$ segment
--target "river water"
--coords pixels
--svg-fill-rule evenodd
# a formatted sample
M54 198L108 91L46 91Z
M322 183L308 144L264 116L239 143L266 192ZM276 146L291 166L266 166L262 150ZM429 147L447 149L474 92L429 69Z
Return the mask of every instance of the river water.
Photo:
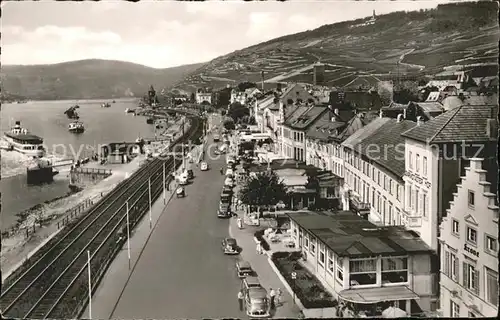
M28 129L32 133L43 137L49 156L57 158L72 158L79 153L82 157L89 156L102 144L113 142L133 142L139 136L146 138L154 138L154 127L146 123L146 118L124 113L126 108L135 108L138 104L137 99L122 99L112 103L110 108L100 108L104 100L54 101L35 101L22 104L1 104L1 129L2 133L9 130L15 121L21 121L21 126ZM30 158L14 151L10 152L1 150L1 175L0 188L2 195L2 214L0 218L0 229L4 230L15 224L17 219L16 214L42 202L48 201L66 194L69 190L67 180L57 176L54 182L41 186L27 186L26 181L26 167L33 163ZM81 107L76 111L80 114L80 119L85 125L85 132L78 135L69 133L67 128L70 121L63 112L75 103Z

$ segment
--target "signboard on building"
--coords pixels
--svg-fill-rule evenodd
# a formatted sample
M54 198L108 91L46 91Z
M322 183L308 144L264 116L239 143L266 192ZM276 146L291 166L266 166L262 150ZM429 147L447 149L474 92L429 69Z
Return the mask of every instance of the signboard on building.
M426 179L422 177L415 173L408 171L407 170L404 174L404 177L408 177L409 178L413 181L417 182L417 183L422 185L422 184L429 188L431 187L431 183Z

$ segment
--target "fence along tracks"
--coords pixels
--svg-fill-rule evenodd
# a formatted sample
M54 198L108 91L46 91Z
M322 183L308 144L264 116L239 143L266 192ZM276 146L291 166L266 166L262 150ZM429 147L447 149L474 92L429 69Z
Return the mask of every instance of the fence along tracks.
M119 232L126 227L126 204L128 200L129 207L130 225L135 225L149 208L149 199L148 180L151 180L151 197L154 202L163 191L163 170L164 162L167 175L174 167L173 159L163 160L155 158L152 162L141 168L128 179L119 184L111 193L106 196L84 217L66 229L64 233L46 246L47 250L36 255L32 259L33 263L7 280L4 285L5 291L0 298L0 306L5 316L19 318L75 318L85 305L88 294L86 266L87 268L87 249L92 254L91 275L94 288L114 256L119 250L122 243L117 243ZM191 127L184 137L179 138L178 144L201 134L201 127L198 118L192 118Z

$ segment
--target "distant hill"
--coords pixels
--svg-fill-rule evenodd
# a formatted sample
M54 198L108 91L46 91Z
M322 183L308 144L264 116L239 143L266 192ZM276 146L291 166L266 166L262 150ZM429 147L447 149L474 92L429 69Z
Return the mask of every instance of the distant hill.
M127 62L107 60L90 59L49 65L2 65L1 73L2 87L2 96L20 96L35 100L70 99L113 98L136 96L142 96L152 84L157 90L170 86L183 79L190 73L202 66L204 64L194 64L162 69L156 69L137 64Z
M497 17L498 7L496 2L468 2L439 5L436 9L407 12L396 12L384 15L326 25L315 29L278 38L219 57L204 65L177 84L177 87L192 90L197 87L219 87L244 81L261 81L261 70L266 80L301 82L312 82L312 69L310 65L319 61L325 64L326 73L325 77L326 85L339 87L365 85L372 86L381 80L393 80L397 77L436 74L446 66L483 63L497 63L499 34Z

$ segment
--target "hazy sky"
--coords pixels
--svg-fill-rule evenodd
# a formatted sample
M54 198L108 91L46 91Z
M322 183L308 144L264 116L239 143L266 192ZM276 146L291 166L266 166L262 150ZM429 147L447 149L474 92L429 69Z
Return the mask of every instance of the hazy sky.
M322 25L369 16L375 9L377 14L405 10L415 10L434 7L445 1L433 0L401 1L303 0L293 0L286 2L244 2L237 0L197 2L145 1L134 3L116 1L84 2L66 2L44 1L37 2L27 1L2 3L2 48L1 63L6 64L44 64L91 58L124 60L158 68L208 61L221 55L277 37L316 28Z

